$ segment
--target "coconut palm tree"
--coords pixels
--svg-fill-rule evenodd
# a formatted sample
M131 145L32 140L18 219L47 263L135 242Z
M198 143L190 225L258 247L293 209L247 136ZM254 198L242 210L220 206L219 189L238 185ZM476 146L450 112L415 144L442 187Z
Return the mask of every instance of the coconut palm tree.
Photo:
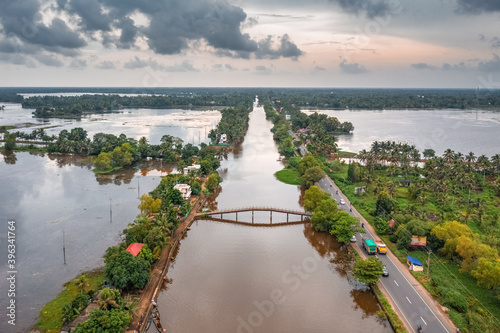
M455 154L453 150L449 149L448 149L443 153L443 157L446 162L447 163L451 163L453 161Z
M76 280L78 281L74 284L77 286L77 291L82 294L88 291L90 286L90 285L87 280L85 274L83 274Z

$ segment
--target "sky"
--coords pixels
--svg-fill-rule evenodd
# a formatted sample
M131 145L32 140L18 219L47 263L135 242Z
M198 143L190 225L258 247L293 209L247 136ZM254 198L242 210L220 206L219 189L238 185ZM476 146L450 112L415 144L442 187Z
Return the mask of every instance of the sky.
M409 88L465 88L500 89L500 0L197 0L0 0L0 87L58 87L382 87Z

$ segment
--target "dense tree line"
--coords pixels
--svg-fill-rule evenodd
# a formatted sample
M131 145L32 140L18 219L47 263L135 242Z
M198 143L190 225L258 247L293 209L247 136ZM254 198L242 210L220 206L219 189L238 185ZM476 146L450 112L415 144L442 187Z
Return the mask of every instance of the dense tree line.
M342 123L335 117L331 117L322 114L314 113L309 116L301 112L300 108L289 105L276 107L281 111L276 112L274 107L269 103L265 103L264 108L267 119L271 120L274 124L272 131L274 134L274 140L278 142L280 154L287 157L291 156L295 153L296 149L302 142L306 142L308 151L315 153L316 155L325 156L337 150L336 137L337 133L349 133L354 130L354 126L349 122ZM301 129L306 129L306 131L297 134L301 141L297 140L293 140L288 131L290 130L297 131ZM290 116L290 121L286 120L286 116ZM281 103L275 103L278 105L284 105Z
M249 114L252 109L244 104L240 104L238 107L224 109L220 112L222 116L217 127L209 132L209 136L214 143L219 142L222 134L226 134L228 142L236 144L242 141L248 127Z
M271 90L262 95L274 101L287 105L294 105L300 107L339 109L374 109L378 110L389 109L411 109L434 108L447 108L460 109L483 108L491 109L500 107L500 90L472 89L353 89L346 88L333 89L289 89Z
M249 95L233 92L235 93L222 95L204 94L200 95L194 94L186 95L149 95L129 96L94 94L96 95L66 96L35 96L24 99L22 103L23 108L31 108L35 109L34 116L43 118L54 117L79 117L85 114L100 113L119 110L126 108L162 108L185 107L232 106L238 106L243 105L247 107L251 106L252 100Z

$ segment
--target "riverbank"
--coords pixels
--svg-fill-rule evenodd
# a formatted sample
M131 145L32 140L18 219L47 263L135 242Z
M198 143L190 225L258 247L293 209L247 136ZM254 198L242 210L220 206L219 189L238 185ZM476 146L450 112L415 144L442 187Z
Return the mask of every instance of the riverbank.
M196 215L205 202L206 198L202 193L192 208L188 216L178 227L174 234L170 243L163 251L155 267L152 271L150 280L144 289L137 294L134 294L135 297L139 297L139 302L137 305L136 316L132 319L128 332L145 332L145 328L149 320L150 315L153 308L153 301L157 296L162 284L165 279L174 253L180 241L184 235L196 218Z

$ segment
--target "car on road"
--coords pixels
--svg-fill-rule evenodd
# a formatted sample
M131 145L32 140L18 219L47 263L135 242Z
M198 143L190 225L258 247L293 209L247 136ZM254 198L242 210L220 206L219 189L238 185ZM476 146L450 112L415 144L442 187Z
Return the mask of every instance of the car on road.
M355 243L357 240L356 241L356 237L357 236L353 235L350 240L351 243Z
M383 273L382 275L385 277L388 277L389 275L389 273L386 266L385 265L382 267Z
M346 204L345 203L344 199L340 199L340 204L342 205Z

